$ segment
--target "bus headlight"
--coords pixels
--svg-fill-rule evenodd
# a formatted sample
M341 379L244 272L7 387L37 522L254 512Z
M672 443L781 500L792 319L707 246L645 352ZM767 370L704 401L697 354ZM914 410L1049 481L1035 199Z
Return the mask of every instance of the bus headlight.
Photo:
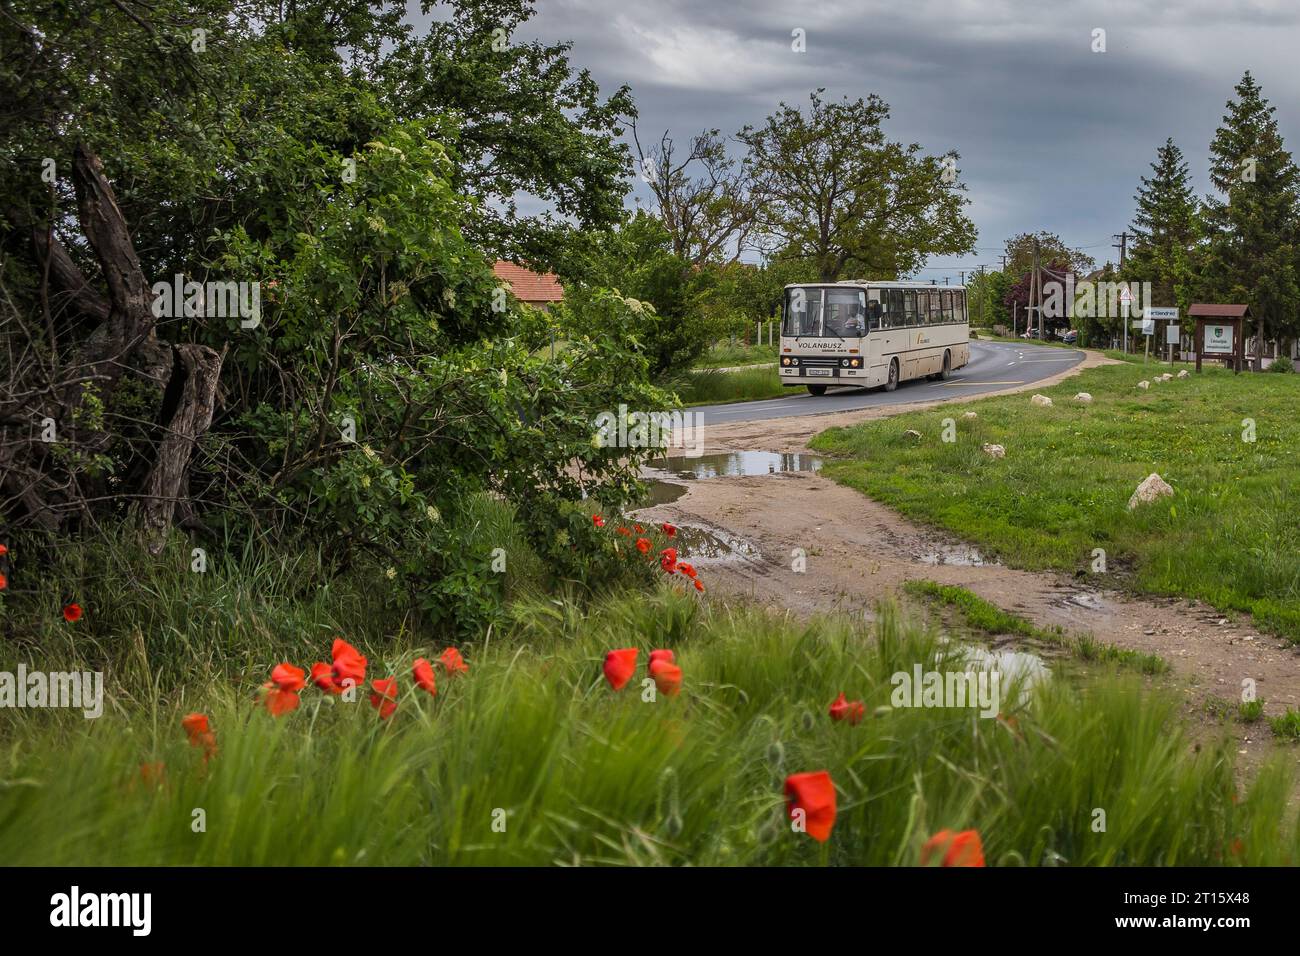
M784 366L789 366L791 361L789 357L783 357L780 363Z
M789 364L792 366L796 366L799 364L799 360L796 356L789 359Z
M849 365L854 368L859 367L861 360L858 358L854 358L849 361Z
M842 367L848 367L850 361L846 358L841 360L841 363Z

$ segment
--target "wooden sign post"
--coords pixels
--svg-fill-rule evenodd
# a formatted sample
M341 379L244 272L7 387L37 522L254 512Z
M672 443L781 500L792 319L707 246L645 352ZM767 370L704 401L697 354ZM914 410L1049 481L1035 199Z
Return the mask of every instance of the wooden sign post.
M1249 307L1245 304L1212 304L1196 303L1189 308L1188 315L1196 319L1194 342L1196 371L1201 371L1203 357L1222 361L1238 374L1244 366L1244 345L1245 319L1250 318Z

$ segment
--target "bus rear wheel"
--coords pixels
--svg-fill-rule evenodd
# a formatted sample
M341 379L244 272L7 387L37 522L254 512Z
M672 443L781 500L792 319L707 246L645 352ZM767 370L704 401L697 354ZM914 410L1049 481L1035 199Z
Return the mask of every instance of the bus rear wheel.
M945 351L943 359L943 364L942 369L939 375L939 380L947 380L951 378L952 371L951 364L951 355L950 351Z
M890 363L887 382L882 386L886 392L893 392L897 387L899 379L899 368L897 359L893 359Z
M827 385L806 385L807 389L810 394L818 397L822 396L827 392Z

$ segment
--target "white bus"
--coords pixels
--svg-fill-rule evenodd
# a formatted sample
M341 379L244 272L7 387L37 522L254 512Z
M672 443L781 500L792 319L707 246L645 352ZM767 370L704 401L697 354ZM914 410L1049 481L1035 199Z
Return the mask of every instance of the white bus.
M815 396L823 395L830 386L881 387L892 392L900 382L925 376L943 380L970 361L966 287L913 282L840 281L785 286L779 366L782 383L788 387L804 386Z

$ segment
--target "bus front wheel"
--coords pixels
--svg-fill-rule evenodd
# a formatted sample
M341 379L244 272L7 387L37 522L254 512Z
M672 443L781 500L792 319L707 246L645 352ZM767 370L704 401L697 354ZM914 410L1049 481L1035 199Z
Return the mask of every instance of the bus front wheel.
M942 380L946 380L950 379L952 374L951 361L951 355L950 351L945 351L943 359L943 365L938 377Z
M894 391L897 387L899 379L899 367L896 359L890 362L887 382L884 385L884 390L888 392Z
M818 397L822 396L827 392L827 385L806 385L807 389L810 394Z

